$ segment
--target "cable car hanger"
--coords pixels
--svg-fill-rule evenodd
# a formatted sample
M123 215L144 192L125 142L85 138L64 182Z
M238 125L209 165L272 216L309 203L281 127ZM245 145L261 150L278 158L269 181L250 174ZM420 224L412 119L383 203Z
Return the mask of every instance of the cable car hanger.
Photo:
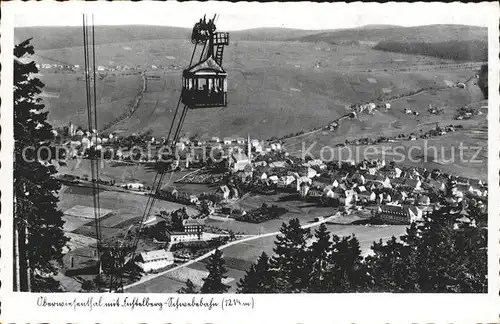
M206 21L206 16L194 25L191 37L192 43L196 45L203 44L203 48L198 62L183 71L182 88L181 96L183 104L187 105L191 109L218 107L227 107L227 74L222 65L223 58L224 46L229 45L229 33L225 32L216 32L216 27L215 22L217 15Z
M205 17L195 24L191 37L191 41L195 46L191 57L190 66L183 71L183 86L170 127L166 141L168 145L174 146L178 139L186 116L189 109L195 109L213 107L227 107L227 73L222 66L223 52L224 46L229 45L229 33L225 32L216 32L215 20L218 15L214 15L214 18L207 22ZM164 177L167 172L171 173L170 179L172 178L174 170L167 167L158 167L157 172L154 178L145 208L139 224L139 233L142 228L145 219L149 217L159 192L161 190ZM134 259L140 238L139 234L133 241L130 260ZM198 62L193 65L193 61L198 43L204 45ZM181 102L184 106L182 109L176 126L175 126ZM173 136L170 141L171 133Z

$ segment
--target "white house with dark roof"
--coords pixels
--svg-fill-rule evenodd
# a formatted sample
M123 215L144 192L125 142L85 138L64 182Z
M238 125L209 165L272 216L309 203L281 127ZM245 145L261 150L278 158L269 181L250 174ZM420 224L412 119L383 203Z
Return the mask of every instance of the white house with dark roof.
M222 185L217 189L216 194L217 195L222 196L220 197L224 200L227 200L229 198L230 192L229 187L228 189L227 185Z
M280 151L282 148L280 143L271 143L270 146L271 150L274 151Z
M250 160L246 154L242 152L236 152L231 155L231 168L233 172L240 171L244 171L245 167L249 164L250 164Z
M161 269L173 264L174 262L174 257L172 252L169 252L163 249L146 252L140 253L139 257L136 263L144 272L149 272Z
M368 202L371 201L375 201L376 197L376 195L375 193L371 191L365 191L367 190L360 192L357 195L359 200L362 201Z
M435 180L431 180L426 184L431 187L440 191L444 191L443 192L446 190L446 186L444 182L439 181Z
M290 175L287 175L285 176L280 177L277 183L278 187L284 188L289 186L292 185L296 178Z
M357 199L357 193L353 190L343 190L339 188L337 188L334 192L334 199L336 199L340 205L347 206L345 207L352 205Z
M377 217L387 223L394 224L404 224L406 225L421 219L423 214L422 210L417 207L413 206L400 206L385 204L387 205L380 206L377 215Z
M308 193L307 191L307 196L308 198L316 200L323 196L323 190L320 188L315 187L313 188L309 188Z
M324 162L318 159L314 159L316 160L311 160L303 163L302 166L313 168L311 167L317 167L321 170L323 170L327 168L326 164L324 164Z
M361 184L365 184L368 179L375 179L375 176L373 175L368 174L365 176L361 174L358 172L357 172L352 175L351 174L350 180Z
M418 197L417 201L419 205L427 206L430 205L430 199L429 197L425 195L422 195Z
M267 178L267 179L272 182L272 183L277 184L279 180L279 177L276 175L272 175Z
M225 145L229 145L231 144L236 140L232 137L224 137L223 140L223 144Z
M193 234L197 236L199 240L203 234L204 230L205 224L204 220L200 219L199 219L187 218L189 219L185 219L181 222L183 223L184 231L185 232L189 234Z
M304 177L298 177L296 181L296 189L299 193L302 183L304 183L308 185L309 185L313 182L308 177L302 176Z
M323 189L323 193L324 197L332 199L335 197L335 194L333 190L334 189L333 186L327 186Z
M479 179L469 179L469 185L470 185L474 187L479 187L484 185L483 181Z
M458 177L456 180L457 184L462 185L468 185L469 183L469 179L464 177Z
M406 179L404 185L407 187L412 189L413 190L419 190L421 187L422 182L418 179Z
M365 192L367 191L366 187L362 185L360 186L358 186L357 189L358 193Z

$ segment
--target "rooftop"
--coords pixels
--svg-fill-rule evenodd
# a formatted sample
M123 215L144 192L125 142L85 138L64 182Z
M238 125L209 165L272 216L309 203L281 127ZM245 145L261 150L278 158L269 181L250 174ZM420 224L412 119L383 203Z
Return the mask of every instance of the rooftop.
M165 258L174 260L173 259L174 257L172 252L169 252L163 249L159 250L156 250L147 252L143 252L140 254L142 259L144 260L144 262L152 261Z

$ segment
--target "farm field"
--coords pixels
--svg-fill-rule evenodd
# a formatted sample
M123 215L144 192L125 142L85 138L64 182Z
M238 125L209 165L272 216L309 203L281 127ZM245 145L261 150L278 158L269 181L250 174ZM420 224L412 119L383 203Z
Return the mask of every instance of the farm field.
M315 156L319 157L321 149L325 147L332 147L335 159L340 156L358 161L363 158L362 152L366 152L366 158L381 158L382 148L393 148L401 146L400 152L408 156L407 152L412 148L419 147L413 152L424 152L426 147L436 147L437 154L429 154L426 164L418 163L405 159L404 164L415 166L421 166L432 169L438 168L449 173L474 178L487 179L487 110L482 109L483 115L477 116L470 120L455 120L454 117L460 107L467 106L477 109L482 106L487 106L487 101L483 99L481 91L473 81L468 81L466 89L452 88L435 91L422 92L414 96L391 101L391 110L376 111L374 115L359 113L357 119L343 121L335 132L319 131L285 140L285 148L291 154L300 155L308 150ZM446 135L432 138L426 140L406 141L411 132L417 136L422 132L435 128L437 123L442 127L449 125L462 125L463 129ZM349 146L341 151L335 145L363 138L393 137L404 133L405 139L394 142L367 146ZM449 161L453 154L457 157L460 143L471 149L464 150L464 159ZM429 105L439 109L443 109L443 114L436 116L428 112ZM333 158L330 149L324 149L324 159ZM419 116L404 113L406 108L419 113ZM482 162L469 163L476 151L480 152L473 158ZM392 161L394 156L388 154L385 160Z
M142 196L120 192L102 191L99 196L100 207L106 209L112 210L111 214L101 219L102 233L104 237L112 237L116 235L134 222L139 221L143 214L147 200L147 196ZM91 207L93 205L92 192L92 188L70 187L63 187L60 193L59 209L64 210L74 207L76 205ZM95 237L95 228L93 220L83 221L65 218L68 220L68 225L65 225L65 229L85 236ZM184 205L157 199L152 211L152 216L162 210L171 211L184 207ZM196 211L190 207L186 207L189 214L196 214Z
M185 133L197 133L206 138L213 136L245 135L249 133L256 137L265 139L322 126L325 121L334 119L345 114L345 105L398 95L425 87L443 87L448 82L464 81L476 73L473 69L402 72L397 70L414 66L435 66L454 62L431 57L376 51L365 45L351 46L334 45L323 43L235 41L225 53L225 68L229 71L228 84L229 104L227 108L193 110L188 113L183 129ZM160 76L160 80L148 80L148 87L136 112L129 118L112 127L109 131L120 131L123 135L151 129L156 136L165 136L171 121L180 91L180 80L181 68L186 66L192 50L190 42L182 40L156 40L149 42L136 42L101 45L96 49L97 61L103 64L127 64ZM120 101L101 104L99 120L103 125L122 113L138 92L140 88L140 76L113 76L109 75L105 78L115 79L115 85L109 81L109 90L103 89L98 96L99 101L111 99L113 88L128 89ZM43 56L80 65L81 47L41 51ZM47 98L51 112L48 117L62 122L68 110L56 111L62 98ZM59 75L46 74L41 78L48 86L61 84ZM151 65L164 66L169 70L151 70ZM84 96L81 90L81 117L84 117L83 102ZM69 83L71 92L79 92Z
M152 185L156 172L150 170L143 165L119 163L112 161L101 160L99 166L99 178L106 181L115 180L117 184L140 183L147 187ZM61 174L69 174L81 177L91 175L90 160L84 159L76 159L74 160L68 160L65 166L59 166L57 171ZM166 185L174 185L178 188L183 188L198 187L200 190L206 187L202 185L180 184L172 184L177 180L181 178L191 171L180 171L166 175L163 184Z
M57 93L59 97L44 97L44 102L47 108L50 112L48 116L49 121L55 126L66 126L71 122L76 125L84 127L88 124L87 119L87 114L85 90L85 77L83 72L65 72L53 73L42 71L42 75L39 77L45 85L43 92ZM107 123L113 120L133 105L134 99L141 87L142 83L141 76L137 74L119 75L106 74L101 72L96 79L97 95L98 126L102 127Z

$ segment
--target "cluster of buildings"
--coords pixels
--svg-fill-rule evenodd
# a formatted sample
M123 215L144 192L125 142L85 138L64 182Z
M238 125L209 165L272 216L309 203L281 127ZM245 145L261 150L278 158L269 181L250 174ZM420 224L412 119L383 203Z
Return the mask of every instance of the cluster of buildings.
M475 116L484 114L479 110L473 109L474 108L461 107L457 112L456 116L455 117L456 120L467 120L472 118Z
M45 63L39 64L37 62L36 66L38 70L39 69L49 70L47 69L66 71L76 71L80 69L80 66L78 65L58 64Z
M47 70L75 71L80 71L83 67L79 64L71 64L49 63L37 63L36 66L40 71L40 69ZM123 71L140 70L141 68L140 66L120 65L112 65L108 66L102 65L98 65L96 70L100 72L109 71ZM160 65L152 65L150 68L154 70L159 69L165 69L167 68ZM168 68L177 67L173 65L172 65L173 66Z
M385 110L391 109L391 104L389 103L380 103L376 104L371 102L370 103L356 104L351 105L350 108L354 111L359 113L363 113L361 112L372 114L376 110L383 109L387 109Z
M204 229L205 225L203 219L188 218L182 220L182 229L173 230L167 226L156 226L160 223L166 223L166 219L159 216L152 216L143 222L143 229L152 228L161 229L165 233L161 233L171 245L176 243L198 241L204 240ZM159 270L167 267L171 265L176 261L173 253L164 249L159 249L140 253L135 263L145 272L149 272Z
M435 172L430 172L422 168L389 166L383 161L364 161L356 165L354 162L341 162L340 167L332 168L319 160L300 162L289 159L285 161L276 161L268 163L262 161L253 163L253 169L237 173L251 190L253 184L259 183L283 192L297 192L301 199L320 202L321 204L349 208L356 206L372 206L377 207L377 215L386 221L392 223L408 223L422 216L422 211L426 209L431 205L431 197L448 195L448 177ZM487 187L479 180L460 178L456 178L449 199L456 204L468 196L483 198L487 196ZM224 196L231 198L229 192Z
M182 228L175 229L175 230L167 226L158 227L157 225L162 222L166 223L166 220L160 216L152 216L143 222L143 228L151 228L155 227L164 229L164 233L161 233L163 237L165 237L167 242L169 242L172 244L183 242L198 241L203 240L204 236L205 221L201 218L191 218L183 219L182 224Z
M206 149L206 152L210 152L210 150L216 150L220 152L223 160L227 161L227 167L230 171L235 172L247 170L252 167L252 159L253 159L259 156L263 156L271 152L282 152L282 146L280 142L269 143L256 139L251 139L249 135L247 139L240 137L223 137L225 138L213 137L209 141L197 140L192 140L187 137L181 137L176 144L176 148L180 153L202 147ZM186 166L190 165L189 164L186 157Z
M157 192L157 195L161 198L167 200L176 202L188 205L196 205L200 202L197 196L189 192L183 191L179 191L177 188L173 187L165 187L167 188L163 188Z
M75 129L74 125L70 123L67 141L63 144L70 149L68 158L73 158L85 155L86 150L93 147L97 150L102 150L104 145L112 141L114 136L112 133L104 137L98 135L96 130L89 131L85 131L81 129ZM56 136L59 134L53 134Z

